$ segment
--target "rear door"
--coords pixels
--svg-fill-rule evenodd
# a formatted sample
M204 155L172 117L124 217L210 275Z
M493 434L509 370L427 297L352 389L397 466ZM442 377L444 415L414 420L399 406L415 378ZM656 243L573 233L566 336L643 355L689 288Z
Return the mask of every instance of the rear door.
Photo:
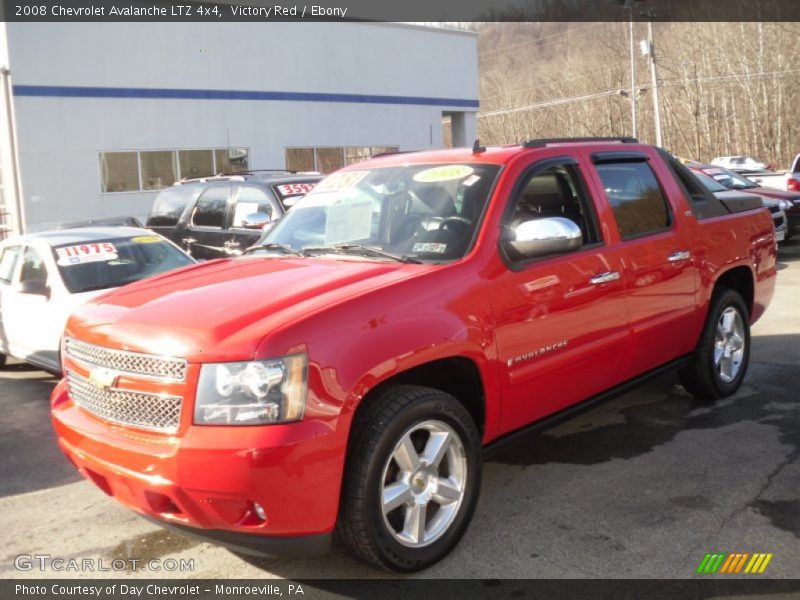
M613 244L621 250L627 297L627 311L633 346L631 367L634 375L650 370L691 351L695 340L688 333L695 329L695 296L698 276L690 233L682 214L677 213L683 208L669 202L663 186L656 173L656 157L644 152L609 152L591 154L595 180L600 195L604 195L612 216L611 221L615 228ZM661 166L665 178L668 172Z
M150 214L147 221L147 227L169 239L175 243L184 247L183 239L188 237L186 226L187 208L190 204L193 206L200 191L197 185L175 185L160 191L155 200Z
M492 297L496 319L495 327L501 371L504 375L502 432L510 431L614 386L624 378L629 355L622 255L600 225L605 219L601 206L593 201L586 183L585 166L574 157L548 159L532 164L518 181L503 219L503 226L513 228L521 222L548 217L563 217L574 221L583 231L583 247L571 253L518 262L504 258L507 269L493 282Z
M186 232L186 236L181 238L177 243L193 256L198 259L210 259L223 257L228 255L225 244L229 239L229 233L226 228L229 212L229 205L234 187L231 183L211 186L202 191L188 217L188 226Z

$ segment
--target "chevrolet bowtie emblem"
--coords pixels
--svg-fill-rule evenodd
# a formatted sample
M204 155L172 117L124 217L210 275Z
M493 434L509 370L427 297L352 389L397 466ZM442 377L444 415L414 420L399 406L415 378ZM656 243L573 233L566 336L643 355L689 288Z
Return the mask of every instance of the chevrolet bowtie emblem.
M104 389L113 387L117 382L119 375L117 372L106 368L95 368L90 371L89 376L90 381L99 388Z

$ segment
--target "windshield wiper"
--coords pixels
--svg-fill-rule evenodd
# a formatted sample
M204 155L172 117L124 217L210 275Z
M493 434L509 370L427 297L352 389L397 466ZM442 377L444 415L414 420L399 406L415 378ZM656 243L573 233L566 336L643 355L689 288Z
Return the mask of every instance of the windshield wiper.
M324 246L311 246L303 247L302 252L306 257L310 253L325 253L356 254L364 256L371 256L389 259L404 263L421 264L421 261L405 255L400 256L381 250L367 246L356 244L343 243L334 245Z
M270 243L258 244L247 249L242 253L245 254L258 250L277 250L285 254L289 254L299 256L304 256L303 252L298 251L286 244L276 243Z

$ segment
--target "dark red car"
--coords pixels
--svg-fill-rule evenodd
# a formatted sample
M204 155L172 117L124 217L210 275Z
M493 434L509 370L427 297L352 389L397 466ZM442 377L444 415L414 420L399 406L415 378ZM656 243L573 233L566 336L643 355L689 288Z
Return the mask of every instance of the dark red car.
M785 212L787 220L787 239L800 232L800 192L784 191L760 185L740 174L728 169L709 164L700 164L691 166L710 176L727 188L733 190L745 191L778 201L781 209Z
M480 492L482 450L513 438L514 433L568 416L667 368L679 368L684 386L695 395L716 399L736 392L749 366L750 326L763 314L773 295L776 275L776 246L772 221L760 202L727 206L701 187L688 170L663 151L624 139L534 140L509 147L462 149L386 156L348 167L324 179L243 256L210 261L120 289L76 310L66 328L63 352L65 376L52 394L52 418L61 449L80 471L108 495L161 524L248 552L295 555L325 551L335 529L348 550L364 561L400 572L430 566L453 549L470 522Z

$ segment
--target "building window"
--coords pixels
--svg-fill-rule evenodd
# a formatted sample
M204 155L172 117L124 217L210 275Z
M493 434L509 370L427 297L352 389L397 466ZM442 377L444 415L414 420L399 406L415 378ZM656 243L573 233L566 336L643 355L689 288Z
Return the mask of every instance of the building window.
M109 152L100 154L100 160L103 192L115 192L136 191L140 189L138 153L134 152Z
M300 172L315 171L314 148L288 148L285 152L285 164L287 170Z
M378 154L398 151L398 146L375 146L371 147L317 147L289 148L285 149L285 165L287 170L299 172L306 171L316 171L327 174L345 166L357 163L370 158Z
M178 161L181 177L186 178L197 178L215 175L214 160L214 151L210 150L178 150Z
M249 151L245 148L230 148L228 149L219 149L215 151L216 165L216 173L227 174L233 174L247 172L249 168Z
M216 174L231 174L247 172L249 168L249 148L226 148L224 149L195 149L136 151L119 151L103 152L99 154L101 177L101 191L105 193L146 191L164 189L179 180L212 176Z
M343 148L315 148L316 169L322 173L331 173L343 167Z
M140 152L140 159L143 189L148 190L158 190L170 186L176 181L177 177L176 153L171 151L151 151L149 152Z

